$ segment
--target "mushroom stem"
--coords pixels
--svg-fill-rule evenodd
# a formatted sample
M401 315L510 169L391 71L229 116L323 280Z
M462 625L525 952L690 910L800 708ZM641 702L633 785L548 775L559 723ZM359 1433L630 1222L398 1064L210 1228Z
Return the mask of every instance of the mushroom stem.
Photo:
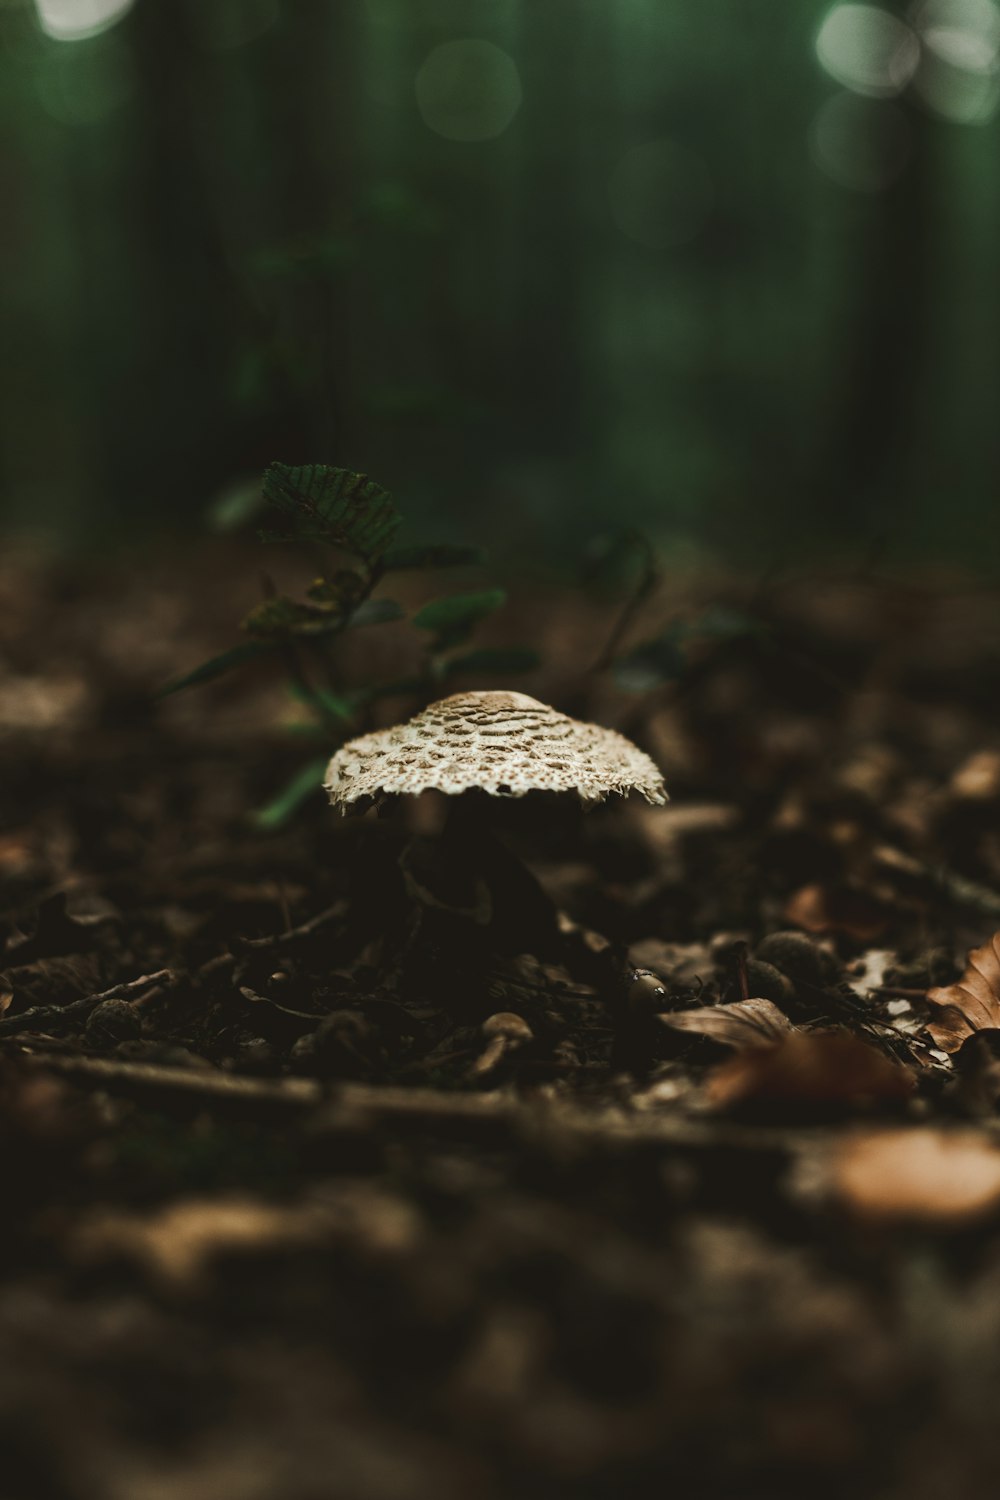
M473 791L454 799L448 815L442 840L442 854L457 871L464 871L470 883L480 880L485 883L492 899L491 941L494 948L514 952L532 951L541 955L557 953L561 942L556 908L535 876L498 836L493 825L496 801L483 793Z

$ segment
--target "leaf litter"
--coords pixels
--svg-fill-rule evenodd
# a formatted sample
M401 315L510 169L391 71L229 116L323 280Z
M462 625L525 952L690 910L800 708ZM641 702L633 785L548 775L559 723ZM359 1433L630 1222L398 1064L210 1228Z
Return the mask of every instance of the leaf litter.
M496 861L489 922L470 925L459 887L411 854L412 881L434 898L408 906L400 868L404 845L433 838L434 820L416 809L345 823L329 818L317 794L263 830L246 815L302 766L274 732L287 698L269 679L206 677L197 711L179 695L148 706L169 661L211 659L247 606L230 578L190 602L170 569L120 584L114 614L92 592L60 612L57 579L21 602L19 674L70 677L88 685L73 737L45 736L24 725L0 745L18 856L10 861L0 1124L8 1215L0 1292L0 1417L23 1434L36 1493L80 1464L95 1493L400 1496L643 1493L679 1480L702 1493L773 1493L780 1472L823 1495L864 1492L875 1473L879 1500L922 1500L913 1456L915 1386L923 1441L950 1455L952 1492L977 1496L962 1466L992 1442L992 1417L959 1399L1000 1377L995 1350L982 1333L1000 1320L992 1031L996 958L990 894L1000 890L999 795L988 752L997 706L979 685L993 647L984 616L950 658L932 591L906 650L883 647L881 592L838 581L782 586L762 602L732 581L734 617L763 614L765 629L686 631L684 652L642 655L643 695L574 679L572 709L661 746L673 802L661 829L656 812L580 819L543 804L508 810L505 842L531 881ZM568 705L573 661L600 661L607 620L559 590L517 604L517 631L539 649L539 695ZM396 701L352 696L371 682L419 682L412 662L363 629L339 635L338 699L385 724L419 708L419 690ZM915 1292L908 1236L919 1230L930 1255L941 1325ZM501 675L525 664L502 612L489 618L491 660ZM489 601L449 605L433 627L456 642ZM405 573L396 592L409 615L443 594ZM171 650L136 650L151 617L173 621ZM670 618L637 623L635 640L671 639ZM351 533L367 561L389 532ZM884 689L863 688L884 649ZM995 955L960 974L963 952Z

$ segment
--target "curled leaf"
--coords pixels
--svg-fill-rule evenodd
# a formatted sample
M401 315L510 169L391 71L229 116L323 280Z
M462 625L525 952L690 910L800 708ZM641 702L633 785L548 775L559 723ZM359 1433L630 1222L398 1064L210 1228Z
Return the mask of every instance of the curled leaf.
M693 1032L726 1046L742 1049L780 1041L795 1028L780 1009L766 998L752 998L741 1002L703 1007L687 1011L659 1014L660 1021L672 1029Z
M968 953L966 969L961 979L952 985L931 989L926 996L928 1003L935 1008L935 1016L926 1026L938 1046L949 1053L957 1051L968 1037L980 1030L1000 1028L1000 931L986 943Z

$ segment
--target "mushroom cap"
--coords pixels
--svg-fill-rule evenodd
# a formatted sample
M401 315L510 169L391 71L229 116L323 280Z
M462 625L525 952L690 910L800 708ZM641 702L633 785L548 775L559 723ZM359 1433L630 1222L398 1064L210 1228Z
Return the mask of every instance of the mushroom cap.
M575 791L583 802L601 801L612 793L640 792L651 804L667 801L661 774L650 758L617 731L577 721L523 694L496 690L455 694L428 706L406 724L364 735L345 744L331 759L324 783L333 804L343 807L364 797L393 794L416 794L433 789L453 796L477 788L493 796L520 797L531 791Z

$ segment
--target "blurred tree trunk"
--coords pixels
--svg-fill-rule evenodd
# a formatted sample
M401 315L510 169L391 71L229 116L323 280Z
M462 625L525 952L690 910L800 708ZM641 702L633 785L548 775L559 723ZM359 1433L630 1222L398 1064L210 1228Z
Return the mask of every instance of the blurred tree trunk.
M849 262L855 273L853 304L843 323L849 340L835 369L829 404L830 417L810 487L829 508L828 519L854 539L892 545L889 516L898 517L897 496L918 481L928 435L922 423L922 394L933 373L927 370L933 299L931 277L939 246L939 191L934 150L939 129L925 110L900 102L910 133L910 156L896 181L884 191L845 204L845 217L853 218L856 234ZM905 19L909 6L897 0L886 7Z

